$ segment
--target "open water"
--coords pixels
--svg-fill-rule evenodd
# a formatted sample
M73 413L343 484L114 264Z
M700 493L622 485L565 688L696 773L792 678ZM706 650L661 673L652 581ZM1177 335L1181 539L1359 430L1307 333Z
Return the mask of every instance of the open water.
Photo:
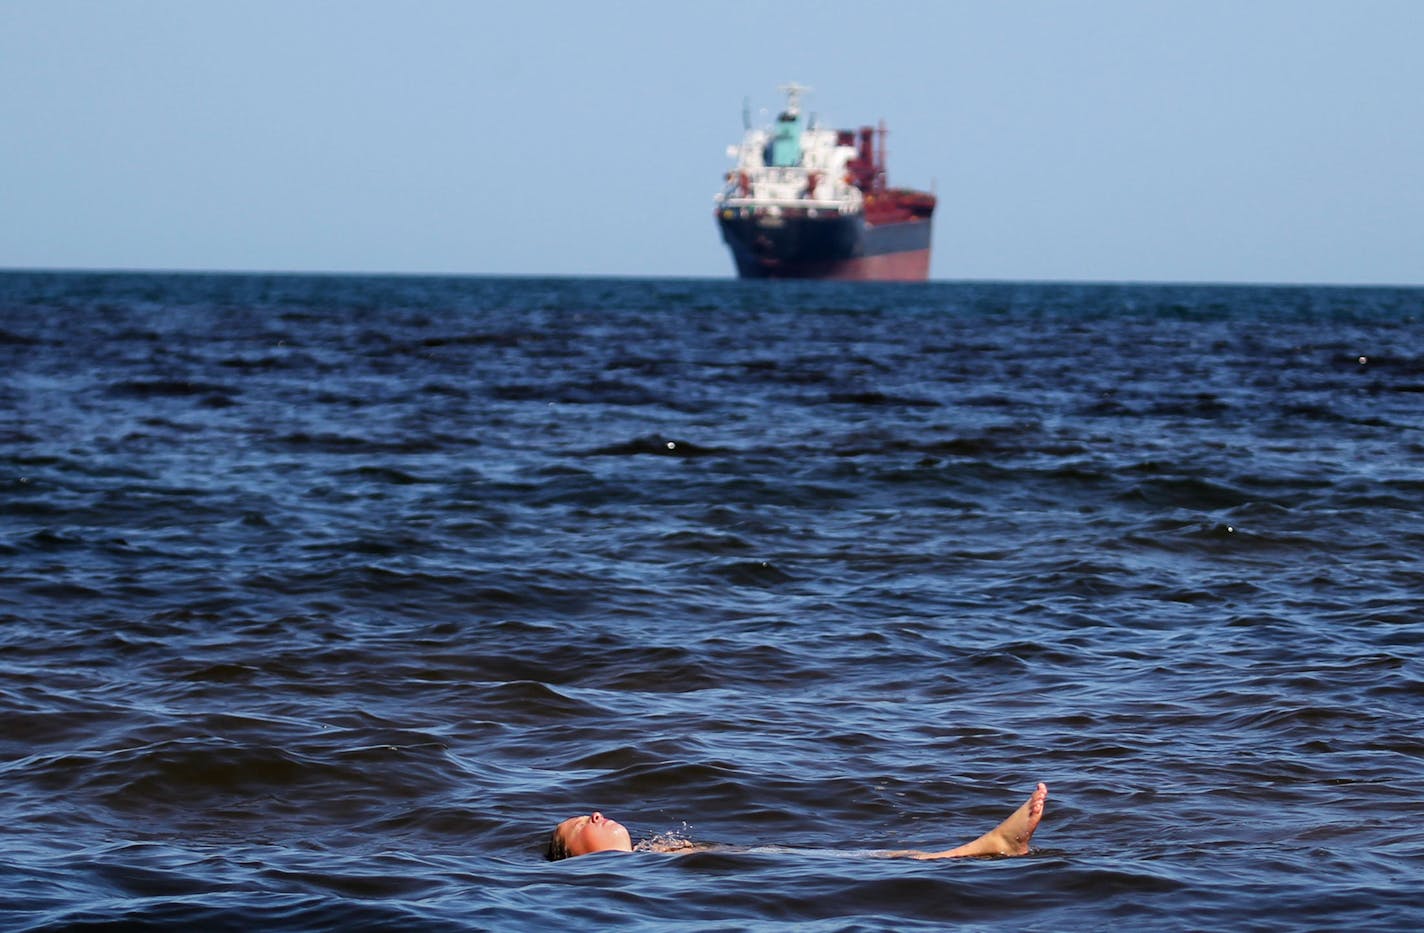
M1223 928L1418 929L1424 912L1424 289L1004 284L891 285L663 280L152 275L0 273L0 929L503 929L624 924L653 929ZM595 807L634 829L762 848L686 855L607 854L548 864L542 846L555 821ZM861 858L856 849L957 845L997 823L1042 779L1051 786L1047 814L1028 857L931 862Z

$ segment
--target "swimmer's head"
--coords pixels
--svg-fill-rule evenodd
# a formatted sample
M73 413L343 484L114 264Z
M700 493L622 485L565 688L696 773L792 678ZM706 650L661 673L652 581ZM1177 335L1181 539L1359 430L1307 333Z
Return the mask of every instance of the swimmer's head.
M602 851L632 851L631 839L628 830L616 821L605 817L596 811L589 815L574 817L561 822L554 830L549 841L547 856L551 861Z

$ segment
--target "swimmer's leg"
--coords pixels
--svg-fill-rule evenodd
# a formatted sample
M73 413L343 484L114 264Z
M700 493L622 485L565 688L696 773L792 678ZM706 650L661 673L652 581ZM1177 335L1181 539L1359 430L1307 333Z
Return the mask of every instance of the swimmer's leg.
M1023 855L1029 851L1029 840L1041 821L1048 792L1047 786L1040 782L1033 793L1024 804L994 829L970 843L943 852L904 852L906 856L922 859L931 859L973 856L1006 855Z

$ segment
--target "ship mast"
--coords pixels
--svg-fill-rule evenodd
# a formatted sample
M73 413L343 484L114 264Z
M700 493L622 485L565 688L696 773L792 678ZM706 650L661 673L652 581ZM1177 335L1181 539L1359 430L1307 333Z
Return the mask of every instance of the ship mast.
M800 97L803 92L810 92L813 88L794 82L778 86L778 90L787 94L788 98L786 114L793 118L800 116Z

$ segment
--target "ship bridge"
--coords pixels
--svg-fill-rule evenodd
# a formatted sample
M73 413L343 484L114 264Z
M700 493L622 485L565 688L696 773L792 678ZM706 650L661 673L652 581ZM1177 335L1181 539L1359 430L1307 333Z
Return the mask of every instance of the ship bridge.
M793 83L780 87L787 95L787 104L772 127L747 130L740 145L729 147L728 156L736 160L736 167L727 174L725 188L714 198L721 209L737 212L780 212L787 209L852 213L861 209L862 195L848 166L858 153L854 146L845 144L844 135L807 122L801 108L801 94L812 89Z

